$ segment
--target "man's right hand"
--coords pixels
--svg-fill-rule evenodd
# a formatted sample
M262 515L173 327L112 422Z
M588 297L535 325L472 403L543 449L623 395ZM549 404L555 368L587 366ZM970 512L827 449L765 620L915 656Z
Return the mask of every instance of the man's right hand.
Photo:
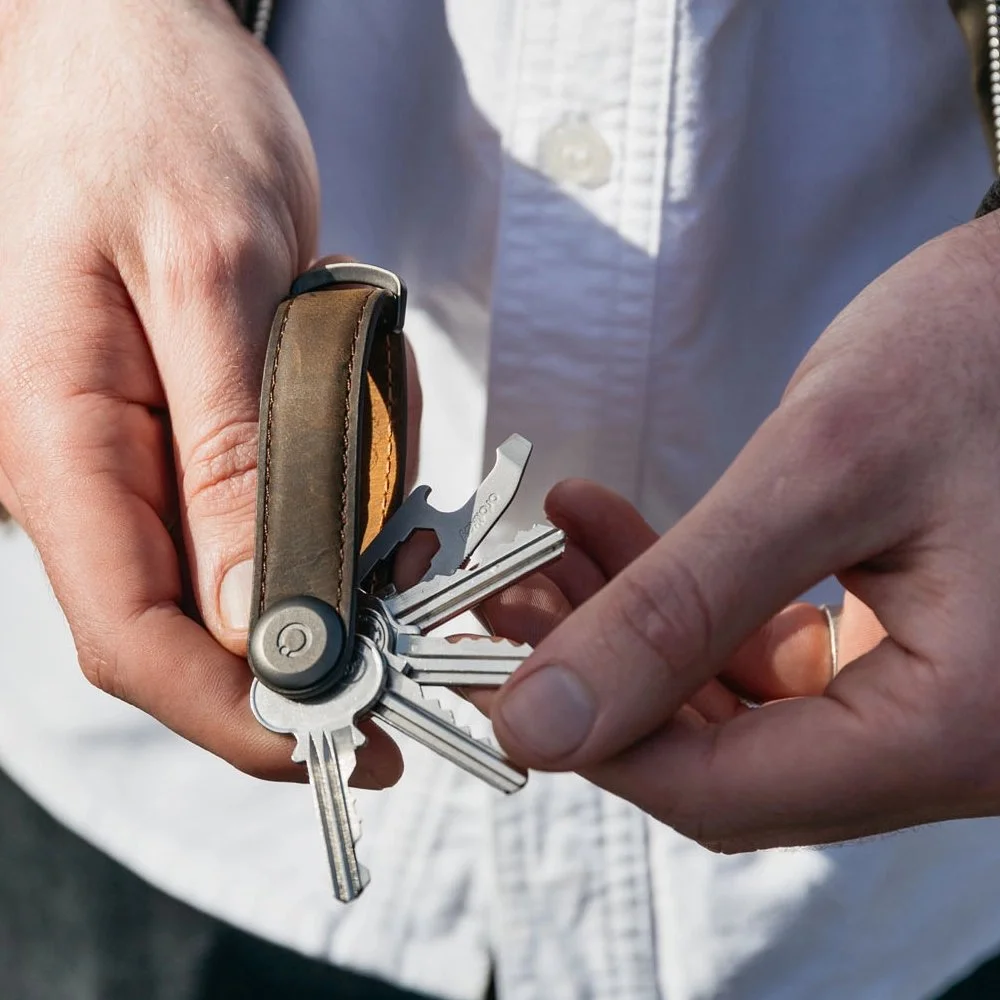
M264 352L274 307L313 256L318 215L318 178L308 134L278 67L220 0L91 0L71 15L56 0L15 0L0 12L0 339L0 500L33 538L69 622L84 672L97 686L142 708L181 734L256 775L289 778L302 770L289 762L289 740L261 729L248 709L249 672L244 659L254 525L258 397ZM377 753L364 755L357 783L390 784L399 769L398 755L384 736ZM188 588L206 627L181 611Z

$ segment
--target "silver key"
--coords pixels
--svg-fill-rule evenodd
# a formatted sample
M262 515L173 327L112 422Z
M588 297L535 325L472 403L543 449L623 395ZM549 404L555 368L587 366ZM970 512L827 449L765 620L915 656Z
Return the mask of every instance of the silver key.
M432 530L438 538L439 547L422 579L451 574L471 556L510 505L521 483L532 448L531 443L521 435L513 434L497 449L495 466L467 503L455 511L443 512L429 504L430 487L418 486L388 521L360 557L358 579L364 581L381 561L389 556L417 530Z
M373 715L409 736L467 772L505 793L514 792L526 783L527 773L514 765L497 750L472 736L469 730L458 727L452 714L439 703L425 698L417 684L402 673L401 665L393 665L387 672L386 690L373 710Z
M363 557L358 571L366 575L416 529L428 528L438 535L440 547L425 578L401 594L393 591L373 596L360 592L353 661L350 672L328 693L305 700L293 700L254 680L250 701L257 719L268 729L296 736L293 760L306 764L324 834L335 897L347 903L362 893L370 877L357 858L356 847L361 831L349 785L364 738L356 723L369 715L399 730L504 793L522 788L528 776L490 742L477 739L438 702L423 695L425 685L498 687L531 652L530 647L485 637L470 637L447 640L421 634L475 605L560 556L566 544L563 533L550 525L538 525L484 554L482 544L514 497L530 453L530 443L516 434L498 449L496 466L467 504L458 511L443 514L426 503L430 491L421 487L409 500L408 514L390 522ZM273 636L264 629L257 642L280 642L283 629ZM318 663L324 650L317 646L310 654Z
M532 647L525 643L515 643L506 639L484 636L458 637L451 638L398 632L394 646L396 654L405 661L405 674L421 686L500 687L532 652Z
M550 525L539 524L517 535L510 543L497 547L492 553L481 555L480 561L456 571L448 576L425 580L400 593L389 594L381 598L384 608L399 626L411 626L426 632L476 605L558 558L564 550L566 540L563 531Z
M306 763L324 836L334 891L339 900L346 903L357 897L368 883L370 874L358 862L355 846L360 836L360 826L348 784L356 764L356 752L365 742L363 735L356 727L356 720L367 713L383 693L387 677L386 662L373 642L362 634L356 637L356 653L351 675L331 694L308 702L290 700L255 680L251 689L251 708L261 724L272 731L292 734L297 738L292 760Z

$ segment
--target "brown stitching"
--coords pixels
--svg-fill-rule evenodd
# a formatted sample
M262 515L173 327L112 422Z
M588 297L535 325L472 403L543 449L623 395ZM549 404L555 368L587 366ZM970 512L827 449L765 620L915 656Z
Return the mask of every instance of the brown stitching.
M258 617L264 611L267 580L268 530L269 520L268 516L270 495L271 445L276 383L282 342L293 304L289 302L275 341L275 348L268 399L268 413L265 431L265 463L263 473L263 500L261 562L261 579L258 609Z
M394 449L394 391L392 355L391 344L386 342L386 359L387 381L386 403L388 412L388 445L385 464L385 481L381 519L383 525L386 520L392 491L392 460Z
M376 292L372 292L365 300L359 314L356 328L351 347L346 391L345 422L342 452L343 456L342 489L340 511L339 515L341 527L340 536L340 550L341 554L339 570L336 601L338 608L342 600L347 527L346 520L346 504L349 487L348 476L348 460L352 409L351 402L358 342L362 331L362 323L368 303Z

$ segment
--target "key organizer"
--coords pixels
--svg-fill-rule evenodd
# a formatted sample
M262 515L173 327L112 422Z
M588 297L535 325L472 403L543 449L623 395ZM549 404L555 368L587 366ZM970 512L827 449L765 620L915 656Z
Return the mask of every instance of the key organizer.
M358 554L377 535L402 498L406 442L406 364L401 332L405 314L405 289L397 276L367 264L336 264L302 275L278 310L272 326L261 393L256 552L251 623L251 665L258 679L291 697L306 697L335 683L345 673L353 646L357 588L355 578ZM292 632L282 605L305 597L327 634L325 642L306 645L306 632Z
M463 508L443 513L428 504L429 488L419 486L401 506L406 435L405 356L401 334L406 289L394 274L363 264L336 264L303 275L278 310L271 333L261 397L254 593L248 658L256 678L251 687L251 707L262 726L297 738L293 759L306 764L325 840L335 896L346 903L361 894L369 878L354 851L361 829L348 785L364 737L356 723L369 716L407 735L504 793L522 787L527 776L490 743L475 738L423 689L434 686L500 686L531 652L528 646L486 636L451 640L427 633L560 556L566 541L552 525L539 524L490 550L487 537L517 492L532 447L516 434L499 448L495 467ZM390 585L388 573L396 548L420 528L435 531L441 546L423 579L400 593Z

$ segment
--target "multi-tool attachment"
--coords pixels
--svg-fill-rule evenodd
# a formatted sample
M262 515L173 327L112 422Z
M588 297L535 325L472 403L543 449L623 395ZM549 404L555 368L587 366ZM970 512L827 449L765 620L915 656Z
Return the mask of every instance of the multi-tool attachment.
M386 559L417 530L431 530L437 535L439 547L422 579L452 574L467 561L512 502L520 486L531 451L531 443L515 433L498 448L494 467L466 504L457 510L443 513L427 502L432 489L427 486L417 486L387 522L377 537L362 553L358 580L365 581L377 565Z
M356 724L369 716L400 731L504 793L522 787L527 776L490 743L473 737L425 687L499 687L531 652L529 646L487 636L444 637L427 633L560 557L566 542L561 531L549 525L537 525L504 544L489 545L489 535L517 493L532 446L517 434L498 448L496 465L465 505L445 513L429 505L430 488L421 485L400 504L405 442L405 367L400 336L405 290L396 276L365 265L329 265L301 277L279 310L272 329L262 393L255 580L257 599L252 613L249 660L256 677L251 688L251 708L266 728L296 737L293 759L307 765L325 838L335 896L345 902L357 897L369 880L354 850L361 830L348 784L365 737ZM417 530L433 530L440 545L426 574L414 585L398 592L388 581L394 552Z

